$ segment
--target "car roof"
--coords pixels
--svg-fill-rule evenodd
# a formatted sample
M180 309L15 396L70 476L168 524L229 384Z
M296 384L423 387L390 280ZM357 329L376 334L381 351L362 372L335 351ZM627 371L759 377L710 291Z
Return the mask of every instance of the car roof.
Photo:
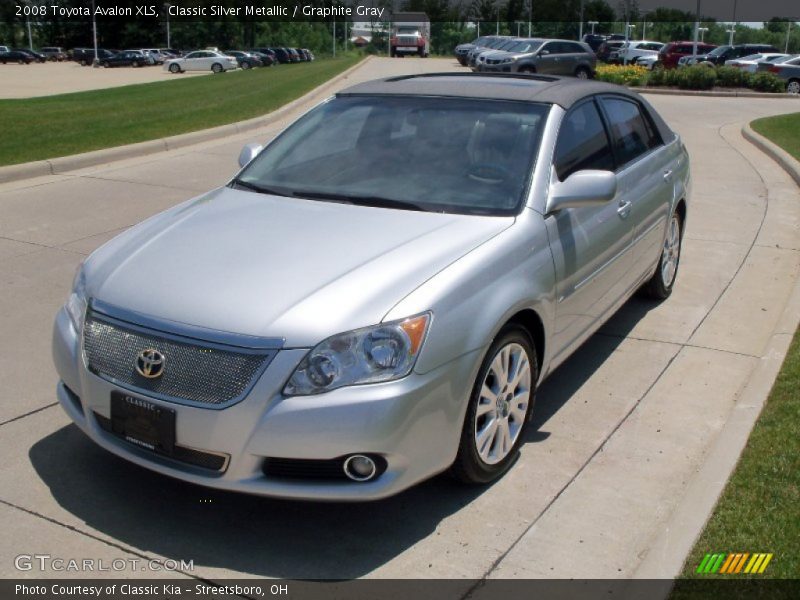
M469 73L454 73L436 73L384 78L354 85L339 92L338 96L357 95L409 95L493 99L546 103L558 105L566 109L588 96L599 93L612 93L640 99L639 95L631 92L622 86L591 80L583 80L571 77L532 75Z

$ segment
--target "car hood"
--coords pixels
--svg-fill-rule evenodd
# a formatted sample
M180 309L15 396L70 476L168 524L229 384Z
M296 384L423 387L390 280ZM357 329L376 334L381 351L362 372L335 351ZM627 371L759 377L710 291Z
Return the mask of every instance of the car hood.
M286 198L222 188L178 206L137 225L100 248L86 262L87 293L93 300L159 320L172 321L207 329L261 337L284 338L286 347L309 347L334 334L380 322L396 303L444 268L513 224L514 217L489 217L418 212Z

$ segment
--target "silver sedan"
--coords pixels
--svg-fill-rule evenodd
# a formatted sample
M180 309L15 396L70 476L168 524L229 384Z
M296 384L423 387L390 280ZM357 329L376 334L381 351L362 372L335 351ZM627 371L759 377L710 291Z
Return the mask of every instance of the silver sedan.
M689 159L683 143L644 99L618 86L569 78L450 74L392 78L353 86L313 109L264 147L247 145L239 159L243 169L227 185L156 215L115 238L87 258L76 274L73 291L54 322L53 355L60 378L56 393L64 410L93 441L114 454L163 474L205 486L271 496L333 500L365 500L386 497L445 470L469 484L494 481L508 469L525 439L537 387L638 289L658 301L668 298L675 284L690 192Z

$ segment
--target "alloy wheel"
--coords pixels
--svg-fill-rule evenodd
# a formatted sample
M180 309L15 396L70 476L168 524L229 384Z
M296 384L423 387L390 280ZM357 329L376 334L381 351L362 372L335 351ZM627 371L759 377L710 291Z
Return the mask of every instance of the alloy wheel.
M669 228L664 244L661 263L661 274L663 285L667 288L671 286L676 275L681 246L680 223L677 215L673 215L670 221Z

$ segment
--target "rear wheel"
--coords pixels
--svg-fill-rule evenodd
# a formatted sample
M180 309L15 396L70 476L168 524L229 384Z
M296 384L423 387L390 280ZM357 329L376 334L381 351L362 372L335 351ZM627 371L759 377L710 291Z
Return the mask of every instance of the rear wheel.
M800 79L790 79L787 85L787 92L791 94L800 94Z
M519 68L519 73L528 74L534 74L537 72L536 71L535 67L529 66L523 66Z
M390 52L390 56L392 57L396 57L397 53L396 51L396 47L391 47Z
M591 79L591 74L590 70L586 67L581 66L577 68L574 74L578 79Z
M656 271L650 280L643 286L642 290L648 296L654 299L661 300L668 298L671 294L677 273L680 259L683 225L680 213L674 212L670 220L662 252Z
M241 63L241 68L244 70L250 69L251 68L251 64L247 61L245 61Z
M111 66L111 65L108 61L104 61L103 63L103 67L106 68L110 68Z
M538 378L536 352L527 331L517 324L508 324L498 334L487 353L479 372L469 401L457 456L450 473L465 483L488 483L500 477L510 466L516 457L533 403L535 386Z
M220 73L224 70L222 65L218 63L214 63L211 68L212 72L216 73Z

